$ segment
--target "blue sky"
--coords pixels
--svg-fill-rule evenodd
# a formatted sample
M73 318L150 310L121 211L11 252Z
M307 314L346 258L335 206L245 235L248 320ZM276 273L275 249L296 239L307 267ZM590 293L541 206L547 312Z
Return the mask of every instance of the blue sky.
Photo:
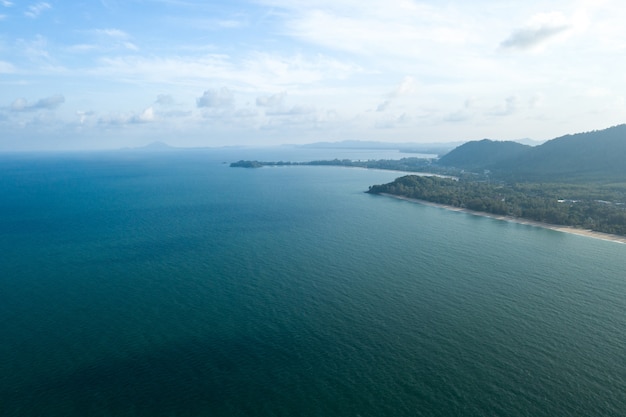
M0 0L0 150L99 149L140 146L158 139L175 146L265 145L347 140L374 140L398 142L440 142L479 139L549 139L560 135L609 127L626 122L626 7L621 0L513 1L311 0L202 1L182 0L21 1Z

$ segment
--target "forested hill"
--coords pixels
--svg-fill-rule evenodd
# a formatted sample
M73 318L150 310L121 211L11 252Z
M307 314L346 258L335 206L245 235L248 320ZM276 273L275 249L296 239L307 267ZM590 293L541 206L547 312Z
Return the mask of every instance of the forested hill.
M512 168L524 176L529 177L536 175L546 175L561 179L582 180L595 180L603 178L626 181L626 125L620 125L608 129L564 136L547 142L540 146L533 148L525 155L514 162ZM503 169L506 162L502 161L498 168Z
M477 141L468 142L456 148L439 159L438 164L446 166L452 166L465 169L488 169L503 161L512 159L521 155L531 149L530 146L510 141L495 141L487 139Z
M539 180L564 181L626 181L626 125L619 125L607 129L559 137L536 147L520 145L513 142L498 142L486 140L466 143L447 154L438 161L439 165L453 167L475 171L490 170L495 175L506 179L535 181Z

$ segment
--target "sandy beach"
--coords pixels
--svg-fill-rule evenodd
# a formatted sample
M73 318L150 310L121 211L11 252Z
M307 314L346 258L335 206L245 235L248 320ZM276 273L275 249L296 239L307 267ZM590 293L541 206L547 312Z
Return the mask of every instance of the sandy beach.
M562 232L584 236L618 243L626 243L626 237L583 229L566 226L555 225L516 217L499 215L471 210L442 204L434 203L423 200L416 199L384 193L381 193L381 195L420 204L469 214L478 216L487 217L499 220L513 222L521 224L544 228Z

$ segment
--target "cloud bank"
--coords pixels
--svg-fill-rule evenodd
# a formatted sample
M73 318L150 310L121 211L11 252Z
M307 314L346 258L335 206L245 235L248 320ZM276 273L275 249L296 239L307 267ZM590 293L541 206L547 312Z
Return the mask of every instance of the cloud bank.
M2 35L0 39L0 110L3 130L46 146L42 134L58 128L57 139L79 133L85 137L102 138L114 130L118 135L107 137L106 146L133 146L127 142L158 133L185 144L194 137L194 146L230 143L235 139L246 144L352 139L402 141L442 141L486 137L501 138L531 137L542 139L626 122L626 80L618 69L626 66L626 9L620 0L601 0L501 2L452 0L444 3L415 0L315 0L243 0L239 2L155 1L143 13L150 16L150 25L135 25L128 23L141 17L138 2L85 2L78 8L71 2L0 0ZM0 151L26 142L0 139ZM69 146L83 142L75 138ZM471 106L462 104L471 97Z
M522 49L528 49L536 46L571 28L568 26L542 26L542 27L530 29L522 29L515 32L508 38L501 43L501 47L505 48Z
M34 103L30 104L27 100L23 98L19 98L13 101L10 107L11 111L16 112L30 112L40 110L53 110L57 108L66 101L63 95L58 94L45 98L43 98Z

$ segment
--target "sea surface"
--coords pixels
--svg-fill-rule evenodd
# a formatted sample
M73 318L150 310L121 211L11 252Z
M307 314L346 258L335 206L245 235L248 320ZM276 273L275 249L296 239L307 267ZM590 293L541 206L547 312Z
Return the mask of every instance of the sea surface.
M235 148L189 152L115 152L60 154L7 154L0 156L0 416L62 417L320 416L626 416L626 245L460 213L364 193L369 185L392 181L400 173L352 168L302 166L253 169L231 168L227 164L240 159L303 160L335 158L372 159L391 156L385 151L274 149L256 150Z

